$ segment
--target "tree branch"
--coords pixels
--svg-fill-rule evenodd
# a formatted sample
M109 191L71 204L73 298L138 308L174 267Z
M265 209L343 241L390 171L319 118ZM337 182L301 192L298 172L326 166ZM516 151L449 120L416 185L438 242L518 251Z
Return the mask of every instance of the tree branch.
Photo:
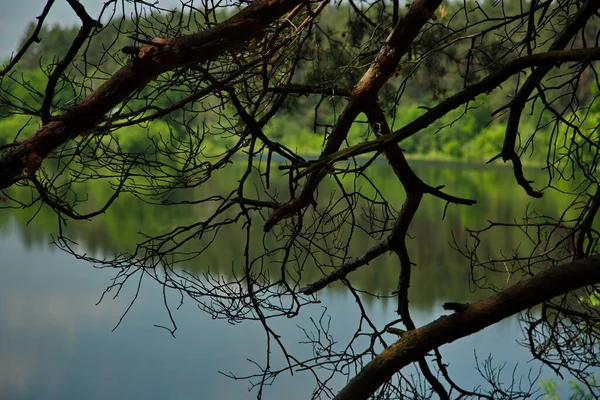
M350 90L342 88L337 87L336 85L330 86L323 84L316 85L298 84L288 84L284 86L271 87L267 89L270 91L276 93L298 94L300 95L317 94L331 96L338 96L347 97L351 92Z
M337 400L366 399L373 394L398 371L422 357L422 355L440 346L470 335L513 315L543 302L577 289L600 282L600 256L594 256L567 264L552 267L495 295L468 305L461 312L442 317L435 321L418 329L406 332L401 339L383 351L361 370L336 397Z
M387 239L383 241L367 250L362 256L354 258L339 267L333 272L306 286L300 289L300 293L308 295L313 294L330 284L338 280L342 279L348 274L365 265L386 252L389 251L389 245Z
M79 135L83 135L95 128L107 113L134 92L163 73L188 64L203 63L215 59L226 51L235 49L257 36L268 26L299 4L301 0L258 0L234 16L214 27L198 33L171 39L156 38L153 45L143 45L138 54L92 94L66 113L41 127L35 134L0 157L0 188L6 188L21 178L26 167L28 158L43 159L60 146Z

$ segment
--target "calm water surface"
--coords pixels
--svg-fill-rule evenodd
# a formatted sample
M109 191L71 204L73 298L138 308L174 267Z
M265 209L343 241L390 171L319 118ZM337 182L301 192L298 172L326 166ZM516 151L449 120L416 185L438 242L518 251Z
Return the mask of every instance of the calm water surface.
M0 398L13 399L124 399L137 398L160 399L254 399L256 392L248 392L249 382L231 380L218 372L232 372L241 375L258 372L248 360L265 361L266 336L260 324L251 322L233 325L221 320L214 320L189 301L173 313L178 326L175 338L156 325L170 325L163 303L161 288L153 282L143 280L139 298L118 328L113 331L134 295L135 285L128 285L117 298L107 298L96 304L116 272L96 268L50 246L53 230L52 218L42 215L26 226L25 217L13 211L1 210L0 219ZM471 292L468 283L468 264L447 246L453 234L460 236L464 225L482 224L487 220L522 215L528 200L514 184L509 170L491 171L454 168L442 173L435 168L422 168L420 172L431 184L445 184L454 189L453 194L469 195L478 199L480 204L467 210L450 206L445 221L441 221L443 204L433 204L422 212L412 233L416 238L429 237L427 249L415 245L411 250L417 263L411 295L414 321L420 326L445 313L441 306L445 301L472 301L487 294ZM457 382L468 387L479 383L473 369L475 352L481 361L491 354L496 365L505 364L507 380L517 362L520 376L539 368L516 342L523 339L517 317L504 321L484 331L441 348ZM85 223L75 230L81 249L97 254L113 254L138 238L134 229L126 239L118 228L144 219L144 206L122 201L103 219ZM310 316L320 315L324 304L332 316L332 333L342 339L357 324L354 300L346 292L332 288L319 294L323 304L304 309L299 319L276 321L273 325L293 352L310 354L311 348L298 344L302 337L297 325L304 325ZM291 377L283 377L266 390L266 398L308 399L312 389L310 377L301 373ZM384 294L396 284L382 272L364 270L356 277L364 287ZM366 304L376 325L382 326L395 318L393 302L371 301ZM214 258L224 253L217 241ZM510 239L499 236L497 243L511 244ZM546 201L541 208L556 208L556 204ZM392 266L388 276L397 276Z

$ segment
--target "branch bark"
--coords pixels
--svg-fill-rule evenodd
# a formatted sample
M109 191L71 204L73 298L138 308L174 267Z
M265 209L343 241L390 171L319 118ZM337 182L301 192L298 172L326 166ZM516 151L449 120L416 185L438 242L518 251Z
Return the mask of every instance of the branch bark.
M135 91L141 88L161 74L185 65L210 61L215 59L226 51L238 48L258 35L275 21L302 2L299 0L257 0L249 6L224 22L204 31L182 37L169 39L154 39L154 45L144 45L133 59L116 73L93 93L69 111L42 126L35 134L0 157L0 189L8 187L18 180L35 171L43 159L60 146L79 135L84 135L96 127L107 113Z
M337 400L350 400L367 399L376 392L378 388L404 367L422 358L424 354L440 346L470 335L496 323L503 319L555 297L589 285L600 283L600 256L594 256L559 266L552 267L495 295L468 305L461 312L446 316L420 328L406 332L401 339L386 349L362 369L342 390L336 397Z

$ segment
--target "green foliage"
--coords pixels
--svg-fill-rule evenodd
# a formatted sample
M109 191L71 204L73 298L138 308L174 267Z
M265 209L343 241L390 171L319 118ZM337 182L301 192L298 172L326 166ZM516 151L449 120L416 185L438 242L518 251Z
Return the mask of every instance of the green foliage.
M571 378L568 382L570 387L570 394L568 398L570 400L591 400L597 398L577 381ZM560 383L550 378L543 378L540 382L544 396L544 400L562 400L558 393L560 389ZM594 376L591 383L595 385L596 380Z
M38 120L34 117L23 115L14 115L0 120L0 145L11 143L15 140L19 140L25 138L34 134L39 127Z

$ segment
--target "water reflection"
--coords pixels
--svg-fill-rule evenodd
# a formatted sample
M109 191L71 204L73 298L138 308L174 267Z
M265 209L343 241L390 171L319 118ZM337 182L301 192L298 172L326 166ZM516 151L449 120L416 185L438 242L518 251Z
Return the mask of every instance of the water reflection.
M125 321L115 332L111 332L132 298L132 290L126 290L116 300L107 300L95 305L114 272L92 269L88 264L74 261L70 256L52 251L44 246L27 250L16 235L4 234L0 246L3 262L0 272L0 385L0 398L60 399L71 398L105 399L110 398L178 398L238 398L245 393L246 384L232 385L232 381L218 374L218 370L243 373L253 371L245 357L261 360L264 355L260 344L264 335L259 325L248 324L244 325L244 336L258 345L250 348L240 339L238 330L224 321L214 321L190 304L174 313L181 326L174 340L165 330L154 328L154 324L169 324L163 307L160 289L151 284L144 284L139 299Z
M179 327L176 339L153 325L169 325L162 301L161 289L151 282L143 282L140 296L131 312L115 332L111 332L133 297L134 286L127 287L118 297L94 306L115 272L95 269L47 245L56 229L54 215L43 210L29 226L24 223L27 214L2 211L0 215L2 228L0 282L0 397L5 398L203 398L207 399L250 398L246 382L234 382L217 373L231 371L241 375L257 371L246 359L264 361L265 335L259 323L244 323L241 329L224 321L213 320L189 302L173 313ZM443 314L441 304L445 301L471 301L486 294L471 292L467 283L469 271L465 260L447 245L454 238L464 240L464 226L480 226L485 220L515 218L522 214L529 199L517 188L506 170L484 170L423 168L418 172L431 185L445 184L453 194L479 199L479 204L470 208L450 207L443 222L443 204L431 198L424 204L412 230L411 252L416 263L411 295L416 325L424 324ZM152 232L189 219L189 210L158 209L130 198L122 198L104 218L69 225L71 235L85 251L97 254L112 254L131 250L140 237L138 232ZM518 321L513 318L464 340L445 346L442 350L458 382L470 386L478 382L473 372L473 351L483 358L501 345L503 351L494 353L495 361L509 363L509 375L515 362L529 359L514 340L521 337ZM331 333L342 342L357 322L354 299L334 286L319 296L334 317ZM236 227L231 227L210 249L202 259L185 267L200 273L207 267L224 274L231 273L231 261L226 256L241 254L241 240L236 240ZM384 258L352 275L360 287L374 292L388 294L395 289L397 271L394 258ZM310 398L310 376L301 373L280 380L267 391L267 398ZM303 336L295 325L306 325L310 317L321 313L321 305L315 305L303 313L299 319L277 321L277 330L293 352L309 352L311 348L297 344ZM394 318L394 303L373 302L368 305L374 324L382 326ZM499 233L493 246L514 247L518 238ZM545 210L559 209L555 198L549 197L538 202L535 206ZM358 240L353 250L357 253L373 244ZM404 199L390 189L389 199L399 205ZM102 198L102 190L90 187L90 198ZM526 374L533 365L522 365L518 374ZM233 176L217 180L224 185L235 180ZM381 183L391 178L382 172ZM227 190L223 186L204 190Z
M449 165L417 167L418 174L430 185L445 185L448 192L461 197L477 199L478 203L471 207L448 205L437 199L426 196L409 232L411 239L408 244L412 261L417 264L415 269L411 301L420 309L430 309L439 304L440 300L450 298L456 301L471 301L484 295L473 295L466 284L469 276L468 260L448 245L453 241L463 246L467 240L466 228L483 228L489 220L511 222L534 210L539 213L558 213L572 200L567 196L546 196L541 199L530 199L515 182L509 169L473 169ZM82 251L94 255L108 255L132 252L142 239L141 233L151 235L165 232L177 226L189 224L208 217L213 211L210 203L165 207L140 202L136 197L123 195L109 210L107 214L91 221L69 222L66 230L69 237L81 245ZM245 234L240 224L223 227L208 249L198 258L184 263L181 267L197 275L210 271L229 276L243 274L240 256L244 252ZM398 268L395 257L380 257L369 266L351 274L353 282L360 288L378 294L389 295L396 289ZM49 235L56 233L56 216L50 211L44 208L34 219L35 230L25 228L31 213L18 213L20 235L27 246L48 242ZM491 256L517 248L524 252L528 252L528 243L522 240L526 237L496 228L492 237L480 247L481 253ZM234 165L218 172L220 175L188 196L196 200L208 194L226 193L235 187L244 166ZM399 209L404 200L402 191L397 188L395 177L384 164L372 168L371 179L381 190L394 208ZM359 256L378 241L355 229L350 245L350 256ZM100 184L91 184L81 189L90 200L89 209L97 207L109 196L108 187ZM259 248L263 242L270 248L276 247L274 235L267 235L262 243L262 225L255 222L252 227ZM322 271L309 266L303 272L304 282L311 282L322 276ZM271 192L284 193L288 181L283 178L271 181ZM321 199L328 199L337 188L333 185L321 191ZM542 183L546 175L529 170L528 175ZM279 274L277 259L267 264L274 276ZM11 214L7 212L0 212L0 222L7 221ZM496 285L503 286L504 277L496 275ZM205 242L192 242L189 248L202 247ZM332 285L331 290L340 289L340 285ZM359 190L369 190L366 186Z

